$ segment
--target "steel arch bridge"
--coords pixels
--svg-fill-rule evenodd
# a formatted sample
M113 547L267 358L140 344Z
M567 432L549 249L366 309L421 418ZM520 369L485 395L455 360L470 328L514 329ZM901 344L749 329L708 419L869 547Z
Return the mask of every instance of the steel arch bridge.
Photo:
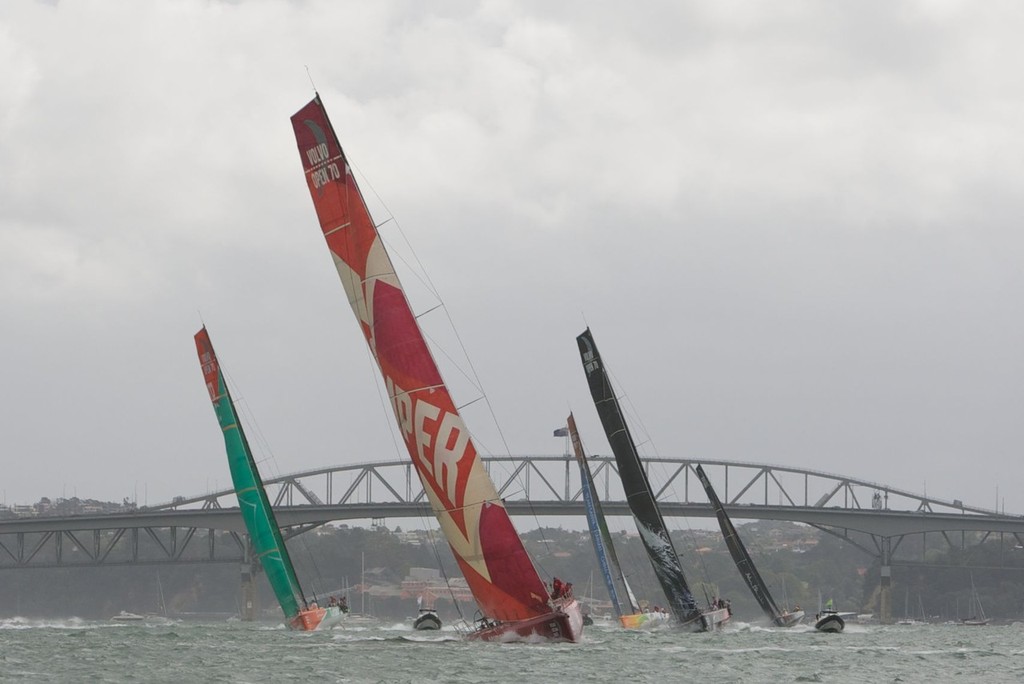
M1011 535L1015 545L1024 545L1024 516L1005 515L993 510L921 495L877 483L813 470L748 462L662 458L644 459L664 516L714 517L693 468L702 463L732 518L802 522L842 538L882 561L883 568L897 561L896 552L908 535L939 533L950 547L965 547L967 533L980 533L982 541L993 535ZM0 519L0 569L193 562L245 562L247 555L245 532L232 488L116 514ZM414 518L433 523L426 496L409 460L334 466L269 478L265 481L279 521L289 539L331 521L402 519ZM483 461L510 513L519 516L583 516L579 472L572 456L532 456L485 457ZM592 456L591 466L607 515L629 516L612 456Z

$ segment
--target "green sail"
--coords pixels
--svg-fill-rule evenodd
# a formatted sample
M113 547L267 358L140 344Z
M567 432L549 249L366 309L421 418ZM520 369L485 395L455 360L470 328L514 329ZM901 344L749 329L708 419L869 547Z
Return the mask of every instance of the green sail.
M229 466L241 513L250 537L252 546L285 615L289 620L300 612L300 602L304 603L304 596L282 537L245 435L236 413L205 326L195 337L201 365L217 418L223 432Z

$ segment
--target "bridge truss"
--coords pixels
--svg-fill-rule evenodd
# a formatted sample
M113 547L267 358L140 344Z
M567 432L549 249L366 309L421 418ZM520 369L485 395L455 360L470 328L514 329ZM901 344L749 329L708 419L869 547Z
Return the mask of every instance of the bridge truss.
M1024 517L921 495L877 483L806 469L746 462L701 460L732 518L794 521L808 524L850 542L887 565L900 562L896 553L908 535L939 533L950 547L965 547L970 532L972 543L1010 534L1014 546L1024 546ZM248 562L248 546L233 490L227 489L118 514L0 519L0 569L80 566L175 563ZM265 482L280 523L288 539L332 521L360 520L417 519L432 527L433 519L418 477L409 461L392 461L329 467L271 478ZM570 456L485 457L484 461L511 515L541 517L583 515L578 469ZM714 517L693 470L698 460L648 457L646 463L665 516ZM612 457L594 456L591 464L608 516L629 516Z

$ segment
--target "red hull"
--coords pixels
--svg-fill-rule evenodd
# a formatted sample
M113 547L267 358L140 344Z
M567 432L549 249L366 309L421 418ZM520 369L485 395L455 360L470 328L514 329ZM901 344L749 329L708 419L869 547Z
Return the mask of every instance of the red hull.
M574 599L563 601L555 601L555 610L550 613L526 620L486 625L468 635L467 638L476 640L509 642L539 640L577 643L581 640L583 629L583 616L578 602Z
M300 611L289 623L290 628L302 631L314 631L320 624L323 620L327 611L323 608L315 608Z

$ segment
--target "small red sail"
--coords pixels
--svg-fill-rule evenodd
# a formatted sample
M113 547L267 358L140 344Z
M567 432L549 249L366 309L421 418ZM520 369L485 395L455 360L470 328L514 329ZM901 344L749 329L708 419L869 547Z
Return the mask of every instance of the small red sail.
M489 618L502 621L517 621L552 614L548 593L524 547L483 464L437 368L321 102L317 97L291 118L309 188L327 244L363 334L379 366L402 435L434 511L481 611Z

